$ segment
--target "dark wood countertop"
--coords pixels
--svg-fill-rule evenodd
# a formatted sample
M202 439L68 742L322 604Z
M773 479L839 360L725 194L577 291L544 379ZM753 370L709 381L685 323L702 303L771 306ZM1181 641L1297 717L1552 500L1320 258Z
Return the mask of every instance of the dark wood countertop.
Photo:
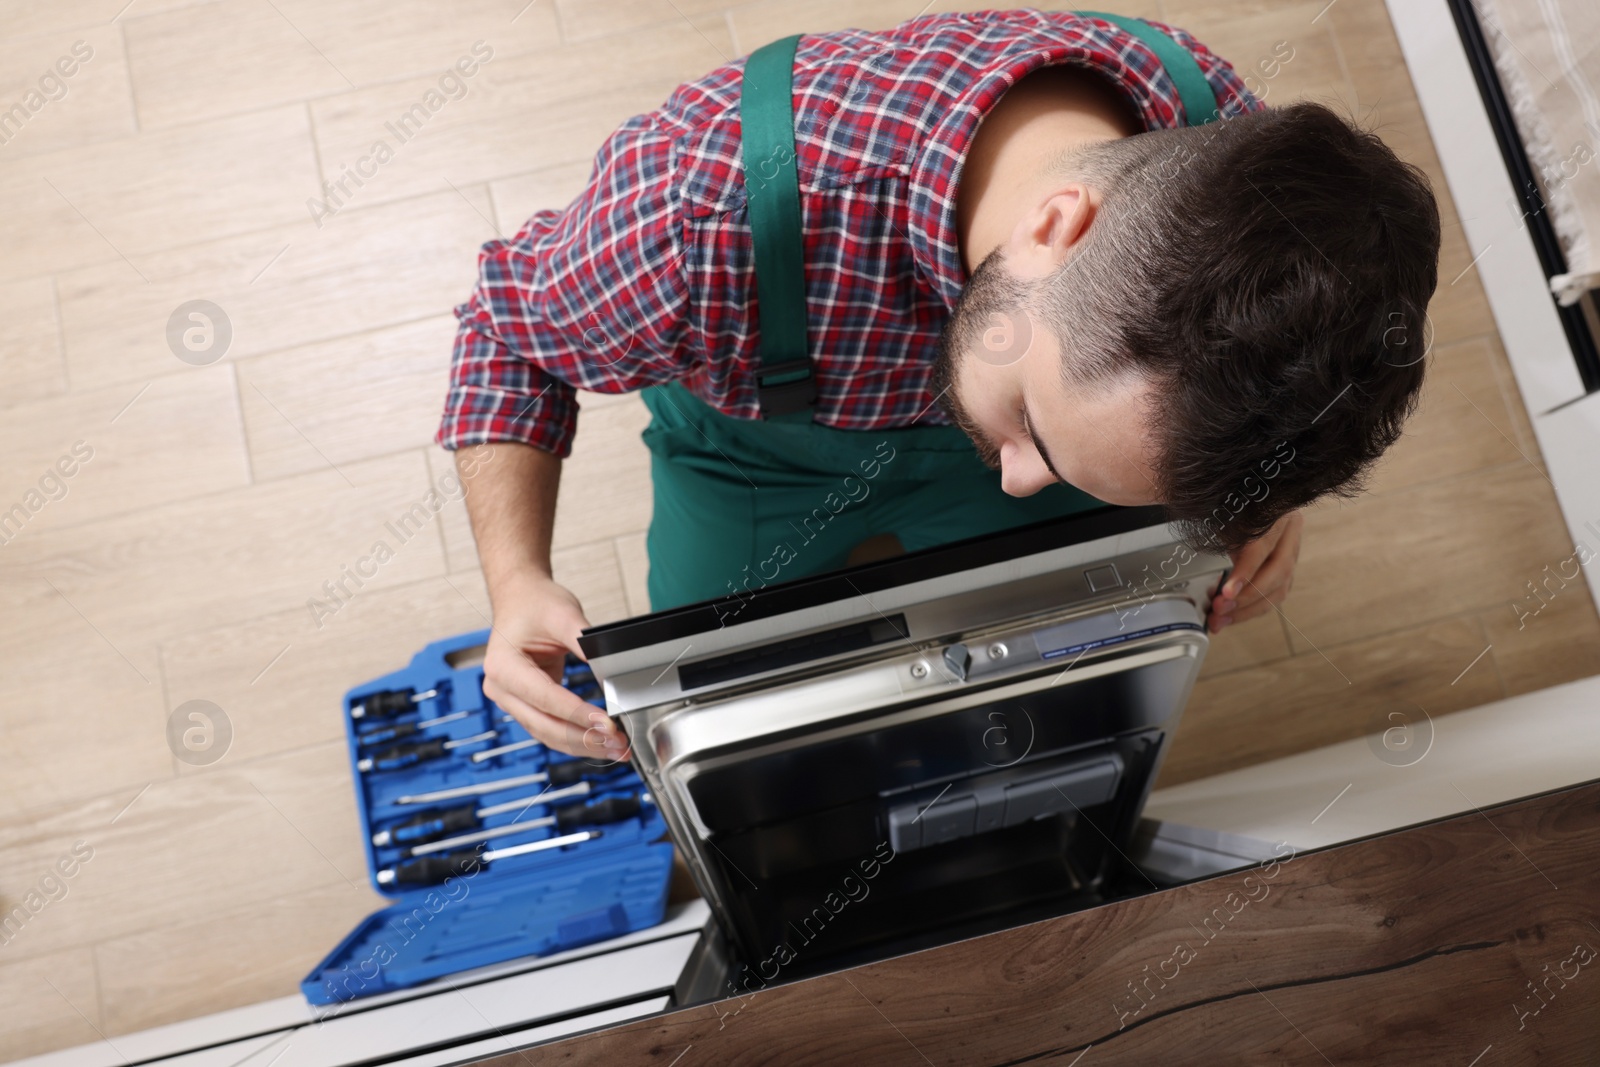
M1204 1064L1413 1065L1600 1065L1600 786L1598 781L1298 856L1276 862L1038 923L648 1018L481 1061L482 1067L651 1064L692 1067L709 1064L1000 1065Z

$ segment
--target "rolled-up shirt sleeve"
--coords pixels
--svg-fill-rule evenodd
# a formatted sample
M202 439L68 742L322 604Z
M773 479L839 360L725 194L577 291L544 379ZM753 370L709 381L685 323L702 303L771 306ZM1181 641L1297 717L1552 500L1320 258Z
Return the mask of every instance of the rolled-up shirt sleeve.
M654 113L636 117L618 129L599 152L585 191L566 209L537 212L513 238L488 241L479 254L479 281L469 299L454 309L459 325L453 351L448 394L435 440L448 450L494 441L526 443L564 458L569 454L577 423L577 389L618 394L682 377L689 370L684 352L686 292L678 224L678 198L672 186L672 143Z

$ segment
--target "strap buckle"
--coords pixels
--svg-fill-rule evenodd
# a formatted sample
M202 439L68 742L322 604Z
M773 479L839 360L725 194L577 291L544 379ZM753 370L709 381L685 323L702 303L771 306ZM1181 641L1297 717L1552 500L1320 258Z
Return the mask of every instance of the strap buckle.
M809 357L802 356L771 364L764 362L755 371L762 419L796 414L814 405L818 397L812 363Z

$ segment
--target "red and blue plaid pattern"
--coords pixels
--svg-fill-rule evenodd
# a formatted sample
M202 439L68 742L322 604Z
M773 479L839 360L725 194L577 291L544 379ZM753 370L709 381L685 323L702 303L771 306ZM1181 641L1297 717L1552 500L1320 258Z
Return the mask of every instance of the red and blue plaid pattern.
M740 59L676 90L662 108L626 121L600 150L587 188L567 209L538 212L513 238L483 245L477 289L460 307L449 394L436 440L447 449L495 441L525 442L564 457L569 453L577 418L576 389L616 394L674 380L729 416L758 416L756 300L740 143ZM928 387L937 340L967 277L957 246L954 197L964 157L982 117L1011 85L1035 69L1054 64L1090 65L1111 77L1134 103L1147 129L1181 127L1187 120L1175 86L1147 46L1108 22L1072 14L1014 10L924 16L885 32L849 30L802 37L796 56L793 89L804 235L809 339L818 387L817 423L859 430L945 423ZM1231 67L1183 31L1161 26L1192 52L1227 113L1261 107Z

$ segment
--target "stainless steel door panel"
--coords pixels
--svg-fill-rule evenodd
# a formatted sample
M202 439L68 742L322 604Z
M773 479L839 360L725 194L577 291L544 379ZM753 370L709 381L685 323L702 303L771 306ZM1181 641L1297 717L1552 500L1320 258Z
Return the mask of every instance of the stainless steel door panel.
M983 635L988 628L1015 626L1019 619L1063 609L1121 604L1123 613L1139 614L1152 598L1171 594L1186 595L1203 615L1209 587L1228 565L1226 558L1185 552L1169 542L1166 527L1156 527L904 585L745 624L731 623L724 628L592 659L591 663L604 685L608 707L615 715L690 697L720 686L695 688L680 684L681 672L722 653L794 640L828 629L904 616L908 642L937 641L958 633ZM1109 565L1128 583L1114 588L1093 588L1090 575ZM743 685L756 685L789 672L785 669L753 673L739 680ZM811 663L815 670L853 659L845 654Z
M878 661L736 693L626 714L632 736L654 766L666 771L684 758L894 705L908 705L894 714L899 719L914 719L1064 681L1070 675L1074 681L1113 671L1132 670L1156 658L1185 654L1201 658L1206 644L1202 618L1189 599L1169 595L1143 605L1134 628L1118 631L1126 616L1118 612L1075 612L1048 623L962 636L980 648L966 679L958 679L940 663L939 646L905 642ZM926 702L956 687L981 685L1010 678L1023 679L1002 690L956 694L934 705ZM986 647L999 644L1004 654L991 658ZM787 743L811 743L817 737L808 731L805 740Z

